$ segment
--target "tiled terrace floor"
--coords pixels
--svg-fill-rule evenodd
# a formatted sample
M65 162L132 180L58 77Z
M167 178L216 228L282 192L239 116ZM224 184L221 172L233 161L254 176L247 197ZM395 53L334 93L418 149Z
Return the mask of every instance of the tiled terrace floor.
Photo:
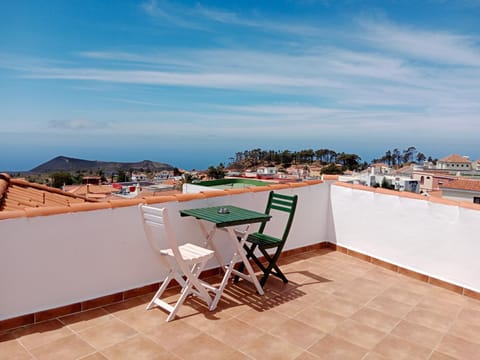
M433 359L480 359L480 301L476 300L415 280L332 250L324 249L286 258L282 267L291 281L287 286L271 278L267 284L265 297L256 295L249 284L230 284L216 311L208 312L202 303L190 298L180 310L180 317L169 323L165 322L166 314L160 309L144 310L150 296L142 296L123 303L115 304L9 332L0 336L0 359L256 359Z

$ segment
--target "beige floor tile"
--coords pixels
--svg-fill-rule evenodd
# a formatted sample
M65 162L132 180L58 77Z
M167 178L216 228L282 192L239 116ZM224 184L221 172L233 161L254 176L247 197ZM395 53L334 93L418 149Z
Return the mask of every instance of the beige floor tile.
M363 275L364 278L372 280L377 282L382 283L388 286L395 284L401 277L398 273L372 265L368 271Z
M252 360L252 358L246 354L242 352L235 350L233 353L228 355L228 360Z
M325 311L329 311L342 316L348 317L359 311L362 305L357 303L332 294L332 295L325 296L318 300L315 304L316 308L317 307L323 308Z
M399 286L405 290L416 293L422 295L426 295L431 290L432 286L422 281L410 278L405 276L401 276L398 281L398 285L395 286Z
M101 308L95 309L59 318L61 323L68 326L68 328L74 331L81 331L87 328L99 325L107 321L111 316L105 309Z
M367 354L368 350L344 340L333 336L328 335L321 339L311 347L307 350L322 359L335 360L354 359L361 359Z
M370 302L378 295L377 291L365 290L354 288L352 288L348 283L340 288L333 292L333 295L343 298L344 300L352 302L362 306Z
M457 293L440 287L434 286L430 286L427 294L430 298L438 301L452 303L450 304L455 304L461 307L465 306L468 302L468 298Z
M289 320L289 317L275 310L272 310L260 312L252 309L236 317L238 319L250 325L266 331L275 327Z
M407 314L404 319L424 326L434 330L442 332L446 332L449 328L453 322L453 321L450 317L444 316L421 307L419 308L417 307Z
M323 337L325 336L325 333L318 329L299 321L294 319L291 319L283 323L270 330L269 333L277 337L282 338L291 343L302 348L302 349L306 349Z
M161 322L155 327L150 329L148 333L143 334L169 351L188 343L200 334L200 330L186 323L179 320L174 320L170 322Z
M214 328L207 332L207 334L223 342L231 347L235 349L240 349L246 343L253 341L257 338L265 334L266 333L262 330L236 318L231 318L231 319L218 323Z
M448 334L465 339L465 340L480 344L480 322L477 323L469 322L462 320L457 320L451 327L448 332Z
M293 318L300 312L308 308L313 306L322 298L328 295L327 293L312 292L309 293L305 293L300 296L296 296L291 298L287 298L283 297L280 301L275 299L279 304L275 306L275 310L289 317L289 318Z
M296 358L303 352L302 348L286 341L283 339L269 334L265 334L251 341L248 342L239 350L254 359L266 359L287 360L291 360Z
M336 337L347 340L349 342L362 347L368 350L372 349L388 334L368 326L362 324L356 321L348 319L337 326L335 330L331 334Z
M137 334L137 333L134 329L123 322L114 318L104 323L97 326L91 327L78 333L81 338L97 350L101 350L105 348L113 345Z
M442 340L440 344L436 350L440 352L454 357L458 359L463 359L467 360L480 359L480 344L471 342L455 336L450 335L446 335Z
M470 308L463 308L458 315L458 319L461 320L475 324L480 324L480 309L478 310Z
M53 360L75 359L94 353L95 349L77 335L73 335L61 338L47 344L35 348L31 350L36 359L40 360L44 359Z
M384 291L381 295L398 302L413 306L417 305L424 297L424 295L409 291L400 287L396 286L392 286Z
M366 305L367 307L384 313L391 316L399 318L403 317L412 310L412 306L404 303L393 300L385 296L381 295L375 298Z
M153 293L150 295L148 295L148 301L143 297L137 297L118 303L117 303L103 307L107 312L115 315L119 315L125 312L134 311L141 309L145 309L150 299L154 295Z
M15 337L10 334L0 336L0 360L7 359L19 359L17 360L26 359L30 359L31 357L29 353L25 348L25 347L20 344L20 342L15 339Z
M373 309L366 307L364 307L350 317L352 319L358 322L376 329L385 332L389 332L400 322L400 318L391 316L383 312Z
M441 353L437 351L434 351L431 355L429 359L430 360L458 360L457 358Z
M307 351L304 351L297 357L293 360L318 360L319 358L319 357Z
M459 312L462 310L462 306L456 303L449 302L439 298L434 297L430 294L424 297L421 302L418 303L416 307L426 309L441 315L447 317L454 319L458 316Z
M408 321L402 320L390 333L410 342L415 343L422 346L433 349L439 344L441 340L445 333Z
M374 353L375 352L389 359L405 359L414 360L427 359L430 354L432 350L428 348L421 346L398 337L394 335L389 335L381 341L374 349Z
M108 358L104 356L104 355L99 352L95 352L95 353L88 355L84 357L79 358L78 360L108 360Z
M133 359L137 360L150 359L167 360L171 359L171 354L164 348L160 345L145 337L137 334L136 336L117 343L110 347L103 349L102 352L108 359L123 360L123 359L128 360Z
M171 351L182 359L189 360L206 359L213 360L220 359L218 360L231 359L237 351L218 340L206 334L202 333L188 342L178 346Z
M157 307L149 310L144 309L144 308L131 311L113 314L113 317L125 323L137 331L145 333L149 331L160 324L165 322L168 315L168 313L162 309Z
M53 320L49 321L24 328L13 332L14 336L18 337L20 342L29 350L37 347L43 345L50 343L59 339L69 336L74 333L66 327L57 320Z
M382 355L375 352L369 352L366 356L361 359L364 360L392 360Z
M219 324L224 322L234 317L232 315L224 312L210 313L212 312L205 311L204 313L200 313L192 314L188 316L183 316L178 320L188 324L202 331L206 332L215 328Z
M301 312L297 315L296 319L307 324L324 332L328 333L334 330L336 326L337 326L347 318L331 312L322 310L321 308L315 307Z
M475 299L468 297L466 297L466 301L463 308L469 310L480 311L480 299Z

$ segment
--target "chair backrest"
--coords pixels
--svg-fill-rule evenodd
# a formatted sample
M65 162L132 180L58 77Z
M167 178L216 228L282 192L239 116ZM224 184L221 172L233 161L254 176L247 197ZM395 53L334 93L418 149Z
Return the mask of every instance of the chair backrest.
M278 211L287 213L288 215L284 230L281 239L284 243L288 236L293 220L297 205L298 195L285 195L277 193L270 191L269 196L266 207L265 213L271 215L272 215L272 211ZM258 233L264 233L265 229L267 223L262 223L259 229Z
M167 248L171 249L176 259L182 260L182 258L170 221L167 209L165 208L158 208L141 204L139 206L141 213L145 234L153 248L160 253L165 249L160 246L160 243L164 238L167 242Z

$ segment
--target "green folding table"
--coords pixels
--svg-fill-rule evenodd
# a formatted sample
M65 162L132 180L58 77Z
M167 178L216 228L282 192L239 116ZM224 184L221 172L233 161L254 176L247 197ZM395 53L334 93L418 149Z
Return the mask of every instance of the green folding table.
M263 213L229 205L219 206L180 210L180 215L184 217L189 216L193 217L197 220L209 246L215 250L215 254L220 266L224 268L225 272L224 276L211 305L209 309L214 311L231 275L236 275L253 283L257 291L261 295L265 294L258 280L252 267L247 259L243 247L247 238L249 226L254 223L264 223L270 220L271 216ZM226 264L220 256L213 240L217 229L223 230L227 232L235 250L231 260ZM235 264L240 261L244 264L247 273L243 273L234 269ZM241 225L248 225L245 230L240 231L234 227ZM213 225L209 231L204 222L212 223Z

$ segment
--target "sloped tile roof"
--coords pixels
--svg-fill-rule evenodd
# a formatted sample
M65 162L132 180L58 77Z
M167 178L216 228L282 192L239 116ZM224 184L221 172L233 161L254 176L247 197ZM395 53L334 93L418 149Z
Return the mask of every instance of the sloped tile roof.
M464 163L470 163L472 162L463 156L457 154L453 154L439 160L441 162L447 162Z
M457 179L445 183L441 185L440 184L440 188L444 188L460 190L472 191L476 191L480 192L480 180L461 179Z
M95 202L86 198L68 193L58 189L39 184L33 183L20 179L14 179L5 173L0 173L0 211L7 211L24 210L28 208L49 207L70 206L70 204L88 202Z

